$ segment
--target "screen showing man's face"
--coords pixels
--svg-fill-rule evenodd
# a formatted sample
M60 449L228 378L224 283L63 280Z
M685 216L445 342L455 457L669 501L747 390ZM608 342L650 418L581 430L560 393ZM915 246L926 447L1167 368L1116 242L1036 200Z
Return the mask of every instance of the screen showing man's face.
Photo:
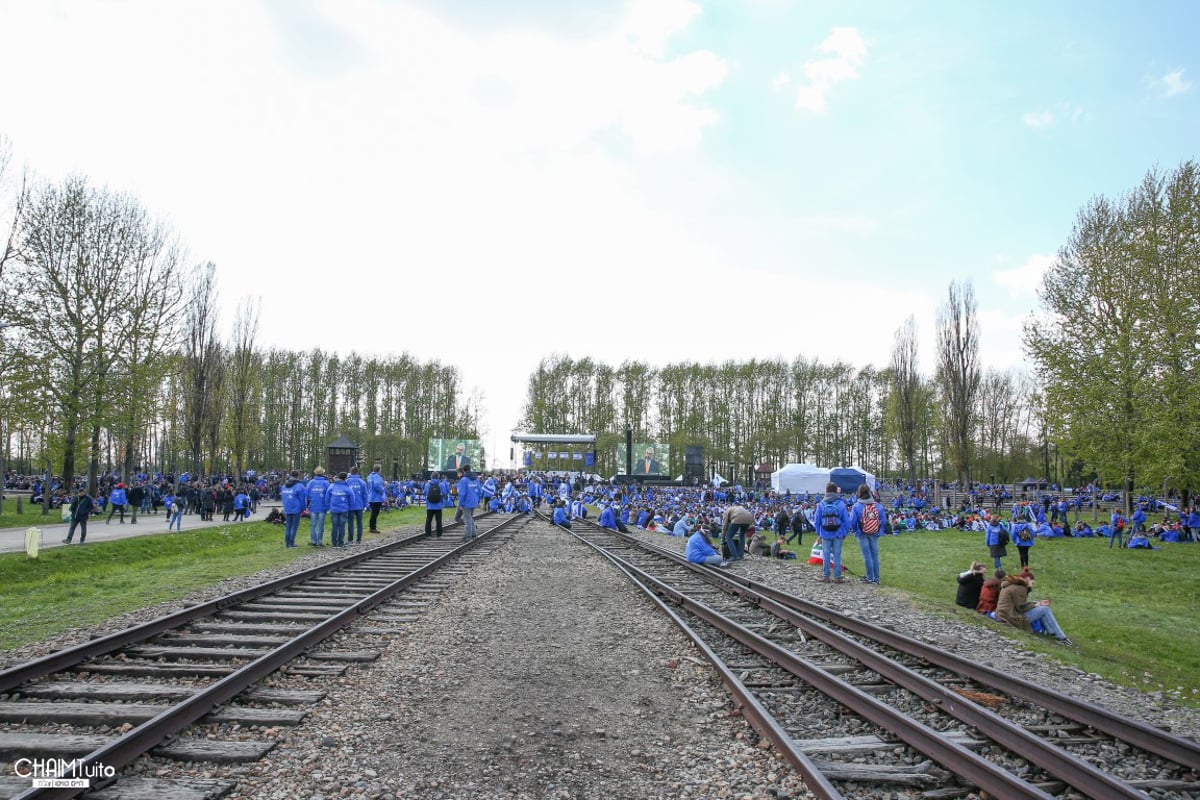
M461 456L464 452L464 446L461 442L456 447L456 454Z
M645 452L645 458L648 460L653 460L654 452L652 448L647 448Z

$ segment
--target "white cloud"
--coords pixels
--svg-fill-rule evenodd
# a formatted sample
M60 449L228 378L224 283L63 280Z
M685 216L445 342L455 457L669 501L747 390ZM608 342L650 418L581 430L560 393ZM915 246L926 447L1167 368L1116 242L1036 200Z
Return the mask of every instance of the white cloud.
M623 34L636 49L651 56L661 57L671 36L687 28L695 17L702 13L700 6L689 0L636 0L630 8L623 25Z
M1167 97L1185 93L1191 88L1191 84L1184 79L1184 69L1177 69L1164 74L1158 81L1159 85Z
M1048 111L1042 111L1040 112L1027 112L1021 116L1021 121L1027 126L1035 128L1047 127L1053 124L1055 120L1054 115Z
M792 80L791 76L786 72L781 72L772 79L771 86L773 92L779 92L786 88L791 84Z
M797 87L796 104L797 109L820 113L826 110L826 97L836 85L857 78L859 69L865 61L868 53L868 46L856 28L836 27L817 49L830 56L813 59L806 62L802 71L807 84Z
M80 6L67 15L52 4L16 4L0 32L0 74L26 74L26 80L0 82L0 106L19 157L51 180L73 171L138 196L151 212L170 219L197 258L217 263L227 324L238 298L247 292L264 297L261 337L267 347L410 354L460 366L466 391L485 386L489 444L508 455L507 432L518 416L526 377L557 342L526 334L498 342L490 333L528 318L564 319L563 341L577 341L570 327L615 290L627 299L604 312L608 352L645 353L642 306L627 297L665 297L677 292L678 269L686 265L690 283L711 287L733 268L705 239L704 227L675 210L680 198L710 194L689 166L703 137L721 118L706 96L725 81L729 67L719 55L702 49L669 50L673 37L699 16L700 6L685 0L635 3L622 25L584 40L537 30L465 30L426 11L388 0L317 0L319 23L352 42L353 62L338 70L298 69L284 46L285 32L254 4L131 2L113 6ZM641 153L653 153L655 166L670 163L690 179L665 188L636 168ZM47 62L40 47L51 39L63 52ZM698 290L688 301L699 308L706 297ZM122 86L122 102L112 102L112 86Z
M1020 265L1012 269L996 271L993 276L996 285L1007 290L1009 297L1013 298L1024 297L1034 297L1041 284L1042 278L1046 272L1055 261L1056 256L1043 254L1032 254Z

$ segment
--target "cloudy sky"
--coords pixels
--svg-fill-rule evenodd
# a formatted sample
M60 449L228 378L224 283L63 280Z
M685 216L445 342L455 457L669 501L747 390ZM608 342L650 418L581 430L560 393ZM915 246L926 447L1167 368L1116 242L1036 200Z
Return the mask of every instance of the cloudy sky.
M1166 170L1197 156L1200 5L1190 0L1142 2L864 2L636 0L242 0L86 2L0 0L0 127L21 162L49 181L73 172L134 195L177 230L194 260L216 262L227 323L242 296L262 297L261 341L288 348L411 354L461 366L465 388L484 395L487 446L504 461L532 368L549 353L658 363L802 355L884 365L896 330L910 313L917 317L923 368L932 370L934 316L951 280L972 280L979 298L984 362L1001 367L1020 365L1019 325L1037 307L1034 287L1089 196L1119 196L1156 165Z

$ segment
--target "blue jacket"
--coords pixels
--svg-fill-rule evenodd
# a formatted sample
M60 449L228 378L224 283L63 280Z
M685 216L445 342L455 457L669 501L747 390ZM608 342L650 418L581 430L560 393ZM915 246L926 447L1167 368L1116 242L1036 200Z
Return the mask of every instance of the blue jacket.
M862 518L865 511L865 503L860 500L855 502L851 512L848 527L857 537L866 536L882 535L886 533L887 517L886 512L882 504L870 500L870 504L876 506L878 517L878 531L867 535L862 529Z
M111 492L109 498L109 502L114 505L126 505L127 503L126 493L124 489L114 488Z
M365 481L357 474L352 474L347 477L346 482L350 489L352 494L349 509L351 511L360 511L365 509L367 504L367 499L368 487Z
M325 513L328 509L328 504L326 498L326 494L330 486L329 480L322 475L313 478L306 486L309 511L315 513Z
M687 543L686 552L686 557L689 562L704 564L708 557L717 554L716 550L707 542L705 536L701 531L697 531L690 536Z
M247 495L243 492L238 492L233 501L233 506L235 510L244 510L247 508L249 499Z
M617 530L616 521L616 516L611 506L605 508L601 513L598 520L598 523L601 527L613 530Z
M377 472L372 471L368 476L366 480L367 492L367 499L368 503L381 503L385 501L386 497L386 490L385 483L381 475Z
M349 512L353 491L346 480L336 480L327 488L325 496L325 503L331 513L344 513Z
M426 497L426 506L427 510L439 510L445 508L445 502L448 498L449 493L447 488L441 486L442 482L431 480L426 483L424 489L424 493ZM428 499L430 488L437 484L442 494L442 502L430 503Z
M478 508L482 494L482 488L478 476L471 472L466 472L458 483L458 494L459 506L463 508Z
M281 489L280 494L284 514L301 514L306 506L307 496L304 483L295 479L289 479Z
M823 539L838 539L843 538L850 532L850 520L845 501L835 494L827 494L817 505L814 520L818 535ZM840 524L836 530L826 530L824 520L827 513L831 513L837 516Z
M988 524L985 530L985 545L989 547L998 545L1000 542L1000 532L1005 530L1004 526L999 523L994 524Z
M565 507L555 507L552 520L554 525L563 525L568 524L568 517Z

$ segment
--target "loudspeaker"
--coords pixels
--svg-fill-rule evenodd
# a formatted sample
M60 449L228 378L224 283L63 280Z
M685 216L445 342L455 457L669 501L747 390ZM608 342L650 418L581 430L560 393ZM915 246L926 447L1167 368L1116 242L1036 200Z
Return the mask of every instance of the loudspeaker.
M703 448L700 446L687 446L685 450L685 468L684 473L685 477L702 480L704 476L703 455Z

